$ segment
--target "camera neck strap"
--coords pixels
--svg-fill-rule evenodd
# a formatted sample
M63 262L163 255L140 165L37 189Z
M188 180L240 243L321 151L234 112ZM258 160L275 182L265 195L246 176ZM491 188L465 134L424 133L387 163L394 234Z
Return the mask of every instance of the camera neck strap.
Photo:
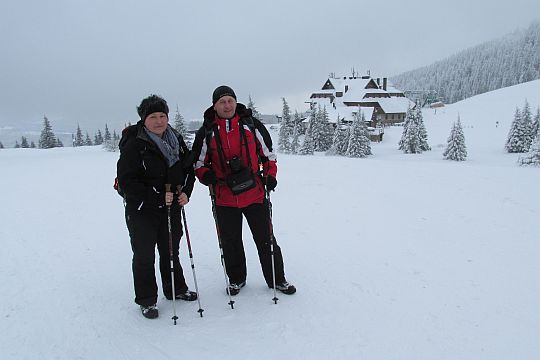
M246 153L247 159L247 164L249 168L253 171L251 168L251 157L248 144L247 138L244 127L244 124L248 126L253 135L256 146L256 151L258 159L258 162L260 162L259 151L259 146L258 141L256 137L256 131L255 127L251 118L248 119L252 122L242 120L241 118L238 122L239 129L240 153L240 157L242 154L242 145L244 145ZM216 142L216 146L220 162L223 172L228 173L227 169L225 157L223 151L223 146L217 124L214 124L212 131ZM210 143L207 138L207 145L210 149Z

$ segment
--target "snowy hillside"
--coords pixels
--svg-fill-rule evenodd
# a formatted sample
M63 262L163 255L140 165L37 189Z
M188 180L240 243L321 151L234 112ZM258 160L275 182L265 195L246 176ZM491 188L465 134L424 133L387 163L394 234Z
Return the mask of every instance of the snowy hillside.
M245 243L248 260L248 280L233 309L229 308L207 189L198 183L186 209L204 317L199 318L197 303L177 303L179 325L172 325L172 303L159 294L160 317L154 321L143 318L133 300L130 243L124 221L122 201L112 188L118 154L106 152L98 147L58 148L48 150L0 149L1 242L3 258L0 264L0 319L0 358L5 359L397 359L434 360L453 359L540 359L540 311L540 275L538 234L540 169L517 166L517 154L504 153L504 142L516 106L522 106L526 97L534 110L540 103L540 80L482 95L436 110L425 110L424 117L433 151L406 156L397 150L401 127L387 128L383 142L372 146L374 155L363 160L340 157L279 155L278 190L273 194L275 234L283 250L287 278L299 288L294 296L279 295L278 305L272 302L273 293L265 286L249 231L245 230ZM462 163L442 160L442 147L459 112L463 125L470 158ZM184 238L181 245L181 256L188 285L194 287Z
M435 90L439 99L447 103L452 103L475 95L526 82L540 78L540 21L534 21L525 29L516 31L499 39L493 40L462 51L452 56L427 66L404 73L390 79L402 90L423 89Z

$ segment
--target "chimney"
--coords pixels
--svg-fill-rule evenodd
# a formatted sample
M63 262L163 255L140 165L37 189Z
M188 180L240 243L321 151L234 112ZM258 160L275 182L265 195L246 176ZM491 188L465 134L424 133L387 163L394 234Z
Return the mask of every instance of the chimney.
M378 87L380 88L380 78L377 78L376 81Z
M383 90L386 91L387 89L387 78L385 78L387 77L383 78Z

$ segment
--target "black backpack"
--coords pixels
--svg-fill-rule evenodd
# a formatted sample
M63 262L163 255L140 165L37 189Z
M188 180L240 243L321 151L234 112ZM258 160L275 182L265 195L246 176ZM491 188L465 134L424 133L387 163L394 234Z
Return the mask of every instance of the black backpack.
M121 151L123 147L129 139L134 137L137 136L137 125L130 125L123 129L121 138L119 142L119 150ZM115 177L114 182L113 188L114 188L120 197L125 198L125 194L120 186L118 182L118 177ZM144 152L144 150L141 150L141 156Z

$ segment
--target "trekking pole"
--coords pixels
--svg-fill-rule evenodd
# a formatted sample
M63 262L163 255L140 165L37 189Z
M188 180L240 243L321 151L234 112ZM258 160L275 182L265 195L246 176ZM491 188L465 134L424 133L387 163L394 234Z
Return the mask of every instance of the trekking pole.
M273 232L272 213L272 204L270 198L270 192L266 187L265 189L266 199L268 204L269 218L269 223L270 245L271 258L272 268L272 272L273 288L274 296L273 300L276 305L278 300L276 293L275 267L274 244L275 240Z
M184 206L181 206L181 210L184 226L186 236L186 240L192 269L195 288L197 295L197 299L199 307L198 311L201 317L203 317L203 311L205 311L201 308L200 297L196 276L192 250L191 246L190 239L185 212ZM182 191L182 185L177 186L179 196Z
M173 308L173 317L172 317L175 326L178 318L176 314L175 298L176 300L175 285L174 267L173 256L173 244L172 240L171 221L170 205L167 205L168 228L169 244L170 265L171 273L172 294ZM166 192L171 192L171 184L165 184L165 188Z
M225 280L227 293L229 298L229 303L228 303L231 307L231 309L234 309L234 302L232 299L230 292L230 285L226 270L226 266L223 251L220 232L218 223L216 205L214 187L213 185L210 185L209 188L212 206L212 211L215 222L216 229L218 242L220 251L221 261L224 273Z

